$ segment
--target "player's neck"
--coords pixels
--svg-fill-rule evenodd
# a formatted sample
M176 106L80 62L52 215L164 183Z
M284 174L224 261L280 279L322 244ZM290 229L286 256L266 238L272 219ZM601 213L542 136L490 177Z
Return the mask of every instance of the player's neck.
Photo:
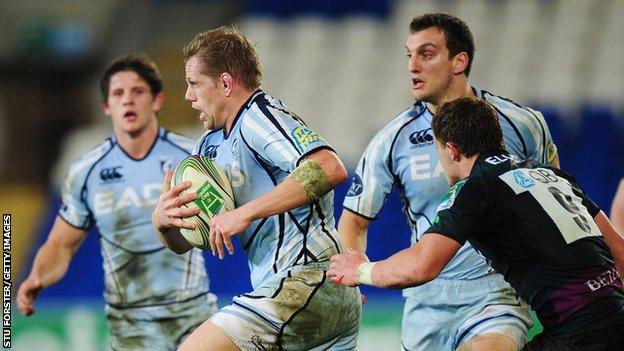
M430 102L427 102L427 105L430 111L435 114L440 107L445 103L449 102L461 97L473 97L475 96L474 92L465 76L461 76L464 78L459 79L455 79L444 92L442 95L434 99Z
M156 118L153 118L145 128L135 133L129 133L121 131L115 131L116 137L120 146L128 155L134 159L141 159L145 157L153 145L158 133L158 124Z
M234 91L231 97L231 100L226 109L227 118L224 129L225 134L229 135L235 119L238 114L248 100L255 91L255 90L242 89L237 91Z
M462 156L462 160L459 163L458 168L459 166L459 171L460 179L464 179L468 177L470 174L478 157L479 157L479 153L469 158Z

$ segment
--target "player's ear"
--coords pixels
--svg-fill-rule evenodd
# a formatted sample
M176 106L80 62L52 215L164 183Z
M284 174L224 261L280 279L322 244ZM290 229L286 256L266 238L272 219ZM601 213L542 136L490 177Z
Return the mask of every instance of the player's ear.
M154 112L158 112L162 107L164 103L164 99L165 99L164 95L162 92L157 94L154 97L154 101L152 107L152 109Z
M446 149L448 150L450 157L452 161L458 162L460 159L461 154L458 147L453 143L449 142L447 142L446 145Z
M469 57L467 53L465 52L461 52L456 55L455 56L452 61L453 69L453 73L455 74L459 74L463 73L466 69L468 65L469 61Z
M108 105L107 100L102 100L100 104L102 109L102 110L106 116L111 116L111 113Z
M225 96L228 97L231 95L234 82L233 78L229 73L225 72L221 74L220 79L223 86Z

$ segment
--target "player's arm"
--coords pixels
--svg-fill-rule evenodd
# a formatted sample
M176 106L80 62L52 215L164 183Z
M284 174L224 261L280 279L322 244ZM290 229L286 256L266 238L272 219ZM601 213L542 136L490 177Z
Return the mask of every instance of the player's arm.
M365 253L367 246L367 229L371 222L371 220L347 210L343 210L338 226L338 230L343 248L351 249L358 252Z
M620 232L620 233L624 233L624 179L620 181L620 182L617 190L613 200L610 212L611 216L611 221L616 230Z
M197 194L193 193L180 195L182 191L188 189L191 185L190 181L183 182L171 188L170 184L173 173L167 170L163 183L162 190L152 215L152 224L162 243L168 248L178 254L182 254L192 249L192 245L186 241L180 232L180 228L195 229L195 224L190 222L184 221L183 218L191 217L199 213L199 207L185 208L181 206L197 199Z
M461 247L460 243L446 236L435 233L428 233L416 244L393 255L385 260L377 262L369 262L365 255L361 253L350 252L343 254L333 255L328 274L335 283L348 286L354 286L362 284L372 285L383 288L400 289L420 285L435 279Z
M347 172L342 162L333 151L326 149L321 149L307 156L291 174L283 181L270 191L232 211L224 212L212 218L210 225L211 231L210 242L213 253L218 253L219 257L223 258L223 244L227 248L229 253L233 254L233 247L231 243L231 236L245 230L254 220L282 213L305 204L317 201L321 197L346 180Z
M69 264L75 253L86 237L88 231L71 226L60 217L57 217L46 242L38 251L35 257L32 269L28 277L19 287L16 302L21 313L27 316L35 313L34 303L38 296L41 290L54 284L63 278L67 271Z
M616 230L602 210L593 218L602 234L605 241L609 247L614 258L615 264L624 280L624 236Z

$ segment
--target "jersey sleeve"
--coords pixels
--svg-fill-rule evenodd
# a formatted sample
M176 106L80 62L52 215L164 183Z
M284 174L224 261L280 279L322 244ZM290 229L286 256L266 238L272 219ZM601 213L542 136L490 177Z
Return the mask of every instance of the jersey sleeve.
M532 133L532 138L526 137L531 141L528 152L531 159L545 163L550 164L557 155L558 153L557 148L553 140L548 126L542 113L530 108L526 108L535 118L536 125L532 128L536 130L539 126L539 130L542 130L542 133Z
M70 168L61 188L61 202L58 215L69 224L77 228L88 230L94 223L92 214L85 199L84 192L86 192L86 179L89 171L88 167L82 167L78 164L73 164Z
M269 164L289 173L297 167L305 157L321 149L328 149L333 150L320 135L308 127L297 117L288 112L269 106L265 106L262 111L258 111L254 114L246 116L242 119L241 133L245 142L255 153Z
M377 134L369 144L359 162L351 181L350 187L343 203L343 207L348 210L369 219L376 219L380 211L392 190L395 180L389 166L391 146L394 134L392 131L383 130Z
M484 186L475 180L470 178L456 183L443 198L438 208L438 211L431 227L425 231L425 234L430 233L436 233L446 236L463 244L479 229L479 225L483 225L482 220L486 207L487 198Z

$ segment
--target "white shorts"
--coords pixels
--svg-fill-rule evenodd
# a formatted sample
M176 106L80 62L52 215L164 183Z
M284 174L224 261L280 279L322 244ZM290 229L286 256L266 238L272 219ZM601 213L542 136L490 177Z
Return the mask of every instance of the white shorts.
M402 327L402 350L432 350L449 351L456 350L461 343L480 335L488 333L497 333L506 335L513 339L520 349L525 343L527 331L533 323L526 304L518 299L516 293L500 274L494 274L474 280L451 280L437 279L411 291L412 295L406 299Z
M323 269L328 265L311 269L309 265L305 267L296 267L286 272L282 272L271 278L267 282L250 293L234 297L233 303L223 308L211 318L211 322L224 331L241 350L355 350L361 313L360 293L358 289L339 286L332 283Z
M118 309L107 305L106 310L107 321L111 332L110 350L125 350L166 351L175 350L183 339L202 323L210 318L218 309L215 295L208 293L188 301L169 304L135 308Z

